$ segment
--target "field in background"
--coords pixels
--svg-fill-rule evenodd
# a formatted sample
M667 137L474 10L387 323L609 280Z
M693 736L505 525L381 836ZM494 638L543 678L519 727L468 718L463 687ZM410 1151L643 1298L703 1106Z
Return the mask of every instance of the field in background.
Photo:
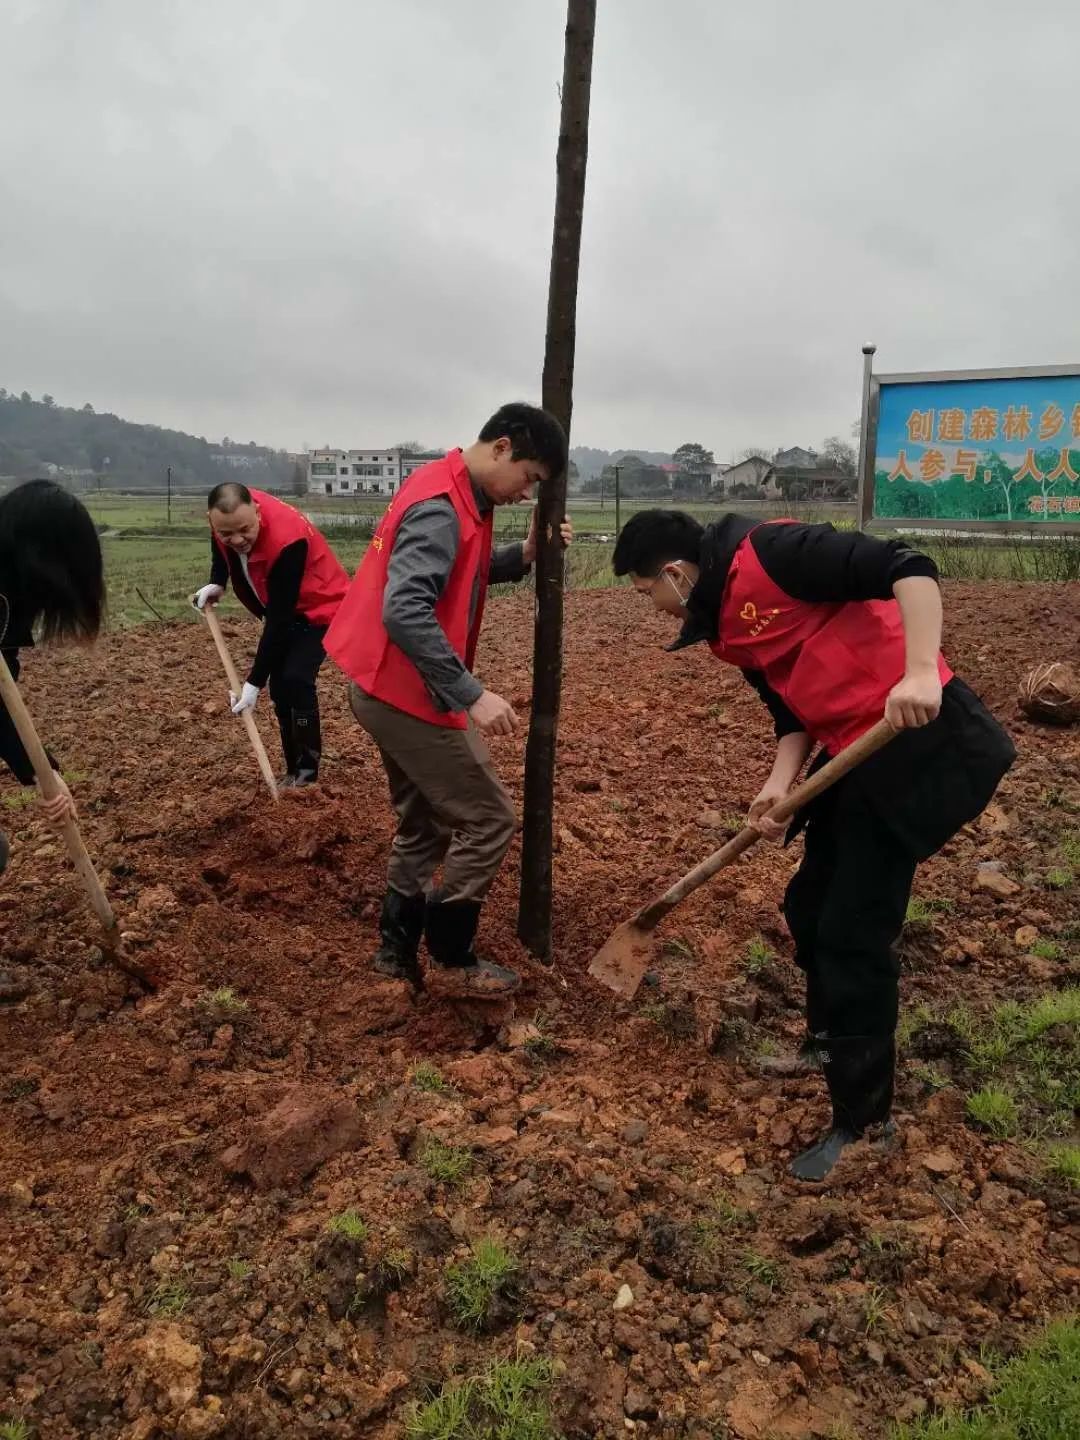
M154 610L167 619L192 615L187 597L208 577L209 545L203 496L173 496L171 525L166 524L165 497L91 493L83 497L94 520L102 529L108 577L111 626L121 628L153 619ZM933 556L945 578L967 580L1038 581L1075 581L1080 579L1080 536L1017 536L992 540L947 536L912 537L912 542ZM615 532L614 506L590 500L571 500L569 509L578 539L569 556L568 589L612 586L611 557ZM350 573L356 568L386 502L376 498L347 501L314 496L295 502L315 519ZM854 525L854 505L843 503L787 506L743 501L726 505L689 503L679 506L706 523L728 510L766 520L785 514L807 522L830 521L840 529ZM524 537L529 521L528 506L504 507L496 512L496 533L501 542ZM621 521L657 502L634 501L621 505ZM226 608L236 605L229 597Z

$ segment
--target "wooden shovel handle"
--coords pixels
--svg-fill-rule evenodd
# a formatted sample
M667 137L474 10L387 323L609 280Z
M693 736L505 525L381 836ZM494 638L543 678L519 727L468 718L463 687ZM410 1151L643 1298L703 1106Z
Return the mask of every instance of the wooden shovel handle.
M211 604L206 604L202 611L223 665L231 689L239 698L242 688L242 684L221 630L219 621ZM278 799L277 782L253 714L248 710L243 713L242 719L265 782L274 800Z
M785 821L894 738L897 732L889 722L883 719L770 809L768 819ZM695 890L753 846L762 837L755 827L746 827L730 841L705 859L635 917L633 923L641 929L650 930L673 908Z
M59 792L54 770L50 764L35 727L4 657L0 654L0 694L34 770L36 781L44 798L51 801ZM114 934L117 928L115 917L103 887L84 844L76 821L70 818L63 823L62 833L66 849L87 892L97 917L107 933Z

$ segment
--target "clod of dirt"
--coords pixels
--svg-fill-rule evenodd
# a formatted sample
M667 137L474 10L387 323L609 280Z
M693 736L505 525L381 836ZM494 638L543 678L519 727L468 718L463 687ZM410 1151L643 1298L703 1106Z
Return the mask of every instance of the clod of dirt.
M221 1165L232 1175L249 1175L257 1190L263 1191L288 1186L301 1180L332 1156L357 1147L361 1142L363 1130L360 1114L350 1099L327 1089L303 1086L294 1089L260 1121L248 1139L227 1149L220 1157Z

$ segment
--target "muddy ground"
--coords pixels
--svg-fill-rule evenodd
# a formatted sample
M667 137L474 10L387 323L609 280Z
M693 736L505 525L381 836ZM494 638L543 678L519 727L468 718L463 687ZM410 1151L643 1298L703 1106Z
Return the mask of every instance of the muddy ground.
M525 972L514 1016L469 1011L369 973L390 828L378 758L349 715L338 672L324 668L325 784L271 806L225 702L217 658L202 627L182 624L112 635L93 652L31 656L24 693L75 784L89 842L136 952L160 979L147 998L101 961L92 918L63 856L6 780L0 790L14 858L0 889L0 1415L23 1416L38 1437L395 1437L409 1402L514 1350L554 1362L557 1424L566 1436L883 1436L890 1418L979 1397L987 1383L982 1347L1010 1353L1048 1315L1076 1309L1080 1274L1077 1194L1047 1177L1038 1144L996 1140L967 1123L953 1031L927 1026L902 1060L896 1140L858 1155L818 1192L785 1178L789 1157L818 1134L827 1114L821 1079L762 1078L758 1059L800 1036L800 985L777 906L794 856L762 847L669 919L655 979L629 1004L597 990L585 974L589 955L614 925L729 834L767 771L770 740L758 700L704 651L665 654L668 627L626 590L571 596L558 787L555 969L530 962L515 941L517 843L483 921L486 953ZM1021 754L992 811L919 872L915 894L934 903L905 939L904 1005L936 1017L961 999L976 1012L1078 983L1077 889L1046 884L1080 800L1079 732L1038 728L1017 716L1014 692L1029 663L1066 655L1080 633L1080 590L1033 586L947 587L949 658L1010 726ZM446 1306L445 1269L483 1235L498 1236L519 1261L518 1281L481 1335L459 1328ZM480 666L486 681L528 712L531 597L490 606ZM456 1184L433 1179L424 1163L431 1137L469 1153L472 1167ZM523 741L497 743L497 764L519 801ZM329 1233L328 1220L350 1210L367 1222L366 1240ZM254 625L230 623L234 651L250 652Z

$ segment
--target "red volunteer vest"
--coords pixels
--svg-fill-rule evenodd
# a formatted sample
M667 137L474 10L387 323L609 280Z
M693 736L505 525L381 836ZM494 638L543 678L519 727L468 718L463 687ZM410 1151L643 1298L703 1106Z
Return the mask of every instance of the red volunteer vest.
M716 657L741 668L762 671L769 686L780 696L811 737L833 755L846 748L881 719L889 692L905 671L905 643L900 608L895 600L828 604L796 601L769 579L747 536L736 549L727 580L719 617L718 638L709 645ZM937 665L943 686L954 674L940 654Z
M390 502L325 640L325 651L364 692L389 705L433 725L462 729L468 725L464 713L438 710L418 670L386 633L382 616L389 561L398 528L410 507L441 495L451 501L457 516L460 538L458 552L447 584L433 611L454 652L472 670L484 607L492 548L493 514L481 517L460 449L415 471ZM470 626L471 597L478 582L476 611Z
M329 625L348 589L349 577L322 534L297 509L264 492L251 490L252 499L259 507L260 527L254 547L246 557L247 578L264 611L268 603L268 575L281 552L289 544L302 539L308 542L307 558L296 609L314 625ZM228 561L229 551L214 534L214 542Z

